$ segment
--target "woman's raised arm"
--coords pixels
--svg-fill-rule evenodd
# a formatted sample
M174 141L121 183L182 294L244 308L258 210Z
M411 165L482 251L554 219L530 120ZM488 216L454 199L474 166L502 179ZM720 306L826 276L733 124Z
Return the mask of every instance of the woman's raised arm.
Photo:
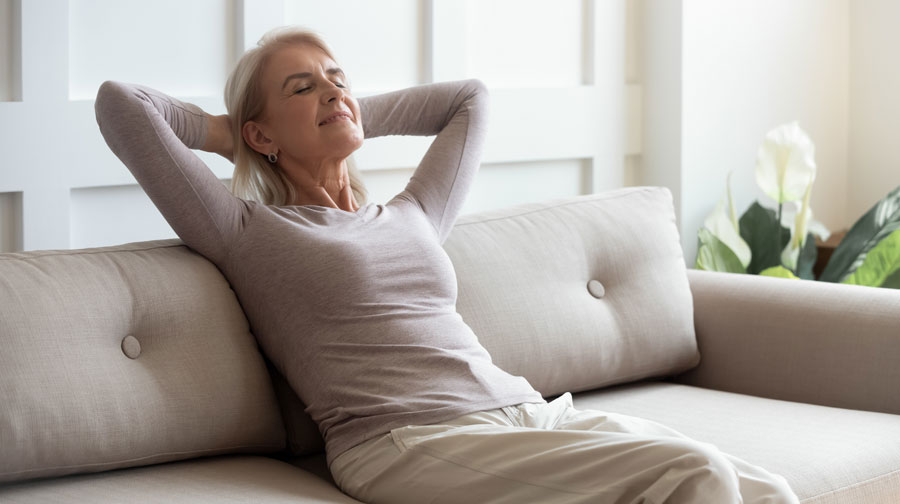
M414 198L435 227L440 243L445 241L460 211L479 168L486 129L488 108L488 94L486 86L478 79L428 84L359 99L361 117L366 138L390 135L437 135L404 191Z
M130 171L176 233L186 244L217 264L226 259L228 246L239 234L246 203L233 195L228 189L191 150L203 148L207 143L210 117L194 104L185 103L145 86L107 81L100 86L95 104L96 118L102 134L111 149Z

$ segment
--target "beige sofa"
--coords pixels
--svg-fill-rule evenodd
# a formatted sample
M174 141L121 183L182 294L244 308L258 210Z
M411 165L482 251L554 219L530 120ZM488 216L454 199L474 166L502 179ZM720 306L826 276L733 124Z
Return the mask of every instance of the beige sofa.
M898 503L900 493L900 291L685 270L669 191L658 188L630 188L461 216L444 247L453 262L459 282L458 310L502 369L525 377L547 397L573 391L576 407L600 409L652 419L786 477L804 503ZM0 254L0 503L71 502L355 502L333 486L324 463L321 437L290 389L261 354L234 293L218 268L174 238L101 248Z

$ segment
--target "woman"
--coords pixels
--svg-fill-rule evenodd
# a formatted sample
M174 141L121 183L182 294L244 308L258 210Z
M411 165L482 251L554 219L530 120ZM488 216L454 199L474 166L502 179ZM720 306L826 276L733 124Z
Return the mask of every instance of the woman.
M272 31L241 58L226 84L227 116L214 116L146 87L105 81L95 101L99 126L110 147L127 166L181 239L189 246L214 262L229 280L263 350L303 400L325 439L328 465L340 488L364 502L743 502L798 502L785 480L659 424L628 416L573 409L569 393L547 404L525 379L500 370L455 310L457 287L451 262L442 248L478 170L486 123L486 88L477 80L429 84L357 100L326 44L309 32L288 28ZM348 157L368 138L392 134L437 135L405 189L385 204L367 203L365 191ZM235 162L232 194L190 150L213 151Z

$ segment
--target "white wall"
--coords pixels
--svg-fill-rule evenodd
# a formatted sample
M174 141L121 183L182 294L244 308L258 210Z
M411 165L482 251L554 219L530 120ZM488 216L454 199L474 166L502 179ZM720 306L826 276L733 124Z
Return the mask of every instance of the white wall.
M848 31L848 0L749 0L722 2L713 0L692 0L685 3L684 23L683 181L683 226L685 250L689 242L696 247L696 233L723 190L727 171L734 170L733 189L740 212L762 194L755 181L754 170L757 149L767 130L796 119L816 145L815 157L818 169L811 202L816 218L832 230L846 226L847 217Z
M625 0L561 0L551 3L538 0L345 0L338 4L311 0L157 0L0 0L0 153L0 251L92 247L175 236L128 171L107 148L96 126L92 101L100 82L109 79L142 83L198 105L213 114L223 113L222 92L226 77L238 55L268 29L283 24L301 24L323 33L352 79L355 92L360 96L428 82L479 77L491 88L491 119L483 166L463 213L518 203L593 192L622 186L626 145L625 126ZM385 201L401 190L429 145L430 138L392 137L368 140L356 156L373 201ZM217 177L227 182L233 168L223 158L200 152Z
M796 118L816 143L819 171L812 203L817 218L834 230L845 228L900 181L900 97L900 71L893 52L900 44L900 4L892 0L730 0L562 0L551 4L537 0L345 0L337 23L330 4L309 0L161 0L153 5L135 0L0 0L0 187L0 251L99 246L175 235L101 138L93 116L93 93L105 78L145 83L217 113L224 112L221 93L227 73L239 54L273 26L297 22L322 32L351 74L356 92L363 95L434 81L478 77L486 81L493 92L491 124L482 170L463 212L638 184L666 185L673 191L687 263L693 264L697 230L723 191L727 171L734 170L733 187L740 212L760 196L753 177L756 149L766 130ZM387 200L403 186L432 139L398 137L368 140L357 156L374 201ZM199 153L221 180L228 182L232 167L217 156ZM164 20L159 12L182 12ZM559 123L562 109L570 122Z
M900 3L895 0L862 0L850 2L850 57L849 112L848 211L855 219L866 212L889 191L900 185L900 67L897 60L897 52L900 47Z
M675 194L685 258L691 266L696 256L696 233L723 193L728 171L733 170L732 188L740 214L757 198L773 206L758 189L754 177L756 151L766 132L779 125L796 119L815 143L818 172L811 204L817 218L831 229L839 229L851 222L847 201L849 21L847 0L735 0L724 2L713 0L684 0L680 2L646 0L641 4L644 11L644 116L643 183L669 186Z

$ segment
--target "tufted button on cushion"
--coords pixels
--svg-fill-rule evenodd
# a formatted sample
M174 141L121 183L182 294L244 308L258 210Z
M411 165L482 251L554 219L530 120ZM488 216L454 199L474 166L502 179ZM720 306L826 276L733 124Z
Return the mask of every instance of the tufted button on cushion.
M597 280L591 280L588 282L587 287L589 292L595 297L599 299L603 297L605 293L605 289L601 283Z
M122 349L126 356L132 359L136 359L140 355L141 347L139 342L133 335L127 335L122 341L121 345Z

